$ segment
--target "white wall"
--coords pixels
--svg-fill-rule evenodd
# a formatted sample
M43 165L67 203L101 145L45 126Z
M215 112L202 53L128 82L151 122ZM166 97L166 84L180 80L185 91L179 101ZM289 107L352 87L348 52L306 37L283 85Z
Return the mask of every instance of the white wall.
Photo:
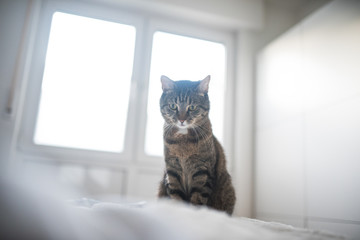
M260 29L263 25L263 0L195 0L153 0L151 1L145 0L86 0L91 1L114 4L133 10L156 14L158 16L175 18L188 21L189 22L197 22L209 24L215 27L238 29L242 28L255 29L253 28Z
M360 238L360 81L360 1L351 0L338 0L330 3L307 18L269 45L259 54L257 64L256 110L255 181L255 213L258 218L283 222L295 225L338 232L356 238Z
M322 6L331 1L329 0L265 0L264 3L264 20L262 28L254 31L253 44L254 51L256 52L263 48L277 37L282 34L293 26L299 22L305 17Z
M9 96L11 91L11 84L15 77L15 70L17 65L19 48L20 48L24 25L27 8L27 4L22 1L0 1L0 80L0 169L4 170L4 166L8 161L9 150L11 147L11 140L14 132L15 124L15 119L11 117L6 113L8 105Z

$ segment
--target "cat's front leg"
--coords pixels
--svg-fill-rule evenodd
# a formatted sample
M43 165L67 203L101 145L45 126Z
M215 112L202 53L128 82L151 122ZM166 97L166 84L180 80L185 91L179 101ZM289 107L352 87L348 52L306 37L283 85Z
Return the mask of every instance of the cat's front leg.
M193 193L192 193L190 198L190 202L195 205L207 205L209 199L209 195L206 193L195 192Z
M174 180L170 178L169 177L167 173L166 171L159 187L158 197L168 197L172 199L182 200L186 200L184 198L185 195L181 189L179 183L174 182Z
M189 197L189 201L194 204L197 205L208 205L209 199L213 191L213 179L211 171L210 171L206 168L201 168L196 170L193 174L191 178L191 185Z
M163 178L160 183L158 191L158 197L169 197L167 193L166 186L166 173L165 173Z

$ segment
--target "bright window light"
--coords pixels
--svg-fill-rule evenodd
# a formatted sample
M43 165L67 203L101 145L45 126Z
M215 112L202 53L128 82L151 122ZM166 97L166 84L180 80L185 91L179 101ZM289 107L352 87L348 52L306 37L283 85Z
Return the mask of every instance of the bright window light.
M145 144L145 152L149 155L159 156L163 155L163 127L164 121L160 112L159 102L162 91L160 76L165 75L174 80L203 80L207 75L211 75L211 79L209 87L209 94L211 106L210 113L210 119L212 123L214 135L221 141L223 140L224 103L225 97L226 59L226 49L223 44L209 41L162 32L155 32L153 39L153 43L151 63L147 115L146 135Z
M133 64L136 29L132 26L85 17L60 12L56 12L53 16L42 84L41 97L34 138L35 144L113 152L119 152L123 151L131 81Z

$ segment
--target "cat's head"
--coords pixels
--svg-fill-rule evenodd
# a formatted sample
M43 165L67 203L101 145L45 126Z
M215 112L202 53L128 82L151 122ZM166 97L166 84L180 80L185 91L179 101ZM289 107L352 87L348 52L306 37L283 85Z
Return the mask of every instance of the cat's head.
M210 79L210 75L200 81L190 81L186 80L178 81L174 81L164 75L161 78L163 93L160 100L161 113L167 124L175 126L179 129L179 132L186 133L188 128L196 127L202 124L206 120L208 120L208 116L210 105L208 95L208 88Z

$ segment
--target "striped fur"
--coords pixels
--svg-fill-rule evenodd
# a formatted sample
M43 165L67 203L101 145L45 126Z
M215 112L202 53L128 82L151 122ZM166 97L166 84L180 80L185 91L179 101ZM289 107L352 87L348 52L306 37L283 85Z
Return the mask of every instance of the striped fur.
M210 121L208 115L210 107L209 99L207 93L209 77L201 81L179 81L175 82L165 77L162 77L163 92L160 102L161 112L165 120L164 131L164 150L166 167L164 175L159 188L159 197L167 197L184 201L197 205L206 205L212 208L232 214L235 202L235 193L231 182L231 178L226 169L226 162L224 153L220 144L213 135ZM196 106L193 110L189 110L191 105ZM183 123L186 127L182 127Z

